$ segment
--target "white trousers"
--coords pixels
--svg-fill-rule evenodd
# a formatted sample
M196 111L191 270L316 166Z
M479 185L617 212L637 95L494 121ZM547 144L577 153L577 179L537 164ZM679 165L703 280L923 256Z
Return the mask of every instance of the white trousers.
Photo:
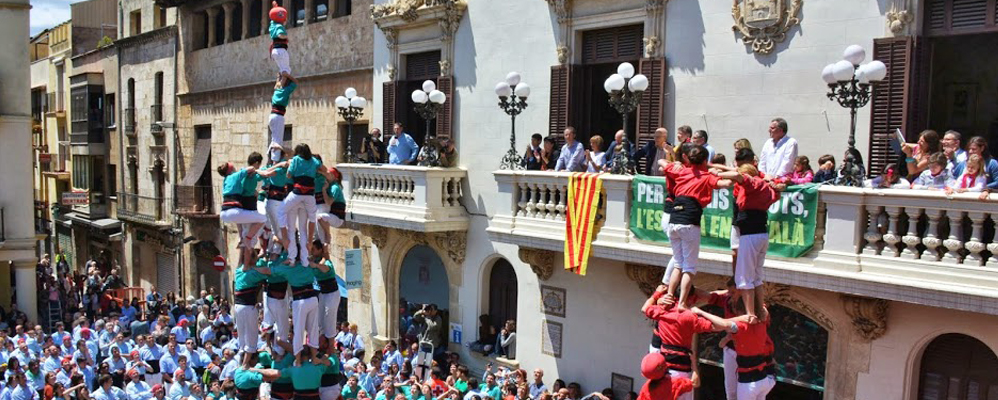
M219 217L221 222L226 223L233 223L237 225L241 241L247 238L251 229L251 224L261 223L265 223L267 219L266 215L258 210L249 210L238 208L230 208L221 212ZM250 248L255 247L257 237L252 237L247 244Z
M337 333L337 318L341 295L338 290L332 293L320 293L319 300L321 327L323 334L327 339L333 339Z
M237 340L239 351L250 352L256 352L259 339L259 333L258 312L255 306L238 304L233 305L233 317L238 335Z
M281 228L286 218L283 212L283 202L279 200L267 199L266 201L265 210L267 218L267 222L275 237L277 238L281 238ZM276 240L272 249L276 249L280 246Z
M285 341L287 341L290 330L290 317L289 313L291 306L290 299L290 295L286 295L285 299L277 299L266 296L264 298L264 326L273 326L275 337Z
M284 48L275 48L271 50L271 58L273 59L277 66L279 73L284 73L291 74L289 52Z
M737 354L735 350L725 347L723 350L723 367L725 391L727 400L737 400L737 389L738 385L737 368Z
M680 377L688 379L692 379L692 373L690 372L675 371L670 369L669 372L670 376L675 377ZM677 397L676 396L677 400L694 400L694 391L690 391Z
M294 334L293 343L293 348L294 354L299 354L304 347L307 332L307 343L310 348L318 348L319 344L318 300L315 296L301 300L294 300L292 304L293 330Z
M270 131L271 139L270 143L283 144L285 121L285 116L271 112L268 125ZM280 150L270 150L271 159L276 162L280 159Z
M673 257L676 262L676 267L680 268L684 273L696 274L696 266L698 262L700 243L701 228L699 226L680 224L670 224L668 228L668 235L673 251Z
M316 210L315 217L317 225L316 226L316 237L324 243L329 244L329 239L326 235L324 230L320 227L318 223L323 220L323 216L329 213L329 207L323 202L316 202Z
M288 251L288 260L299 259L303 265L307 265L308 255L308 223L316 223L315 218L316 208L313 195L301 195L290 192L283 203L283 208L285 216L285 221L284 226L288 228L289 241L293 241L296 229L299 236L298 242L299 246L290 245Z
M775 387L776 381L772 375L770 375L765 378L755 382L747 383L737 383L737 400L765 400L768 393Z
M317 218L324 221L332 227L335 228L339 228L343 225L344 221L336 215L330 213L330 206L323 203L324 204L318 205ZM324 240L324 242L329 243Z
M737 289L752 289L763 285L763 267L769 242L768 233L758 233L760 234L740 235L739 242L739 254L736 263L734 279Z
M327 387L320 387L319 392L320 400L334 400L338 399L341 393L341 389L340 385L334 385Z

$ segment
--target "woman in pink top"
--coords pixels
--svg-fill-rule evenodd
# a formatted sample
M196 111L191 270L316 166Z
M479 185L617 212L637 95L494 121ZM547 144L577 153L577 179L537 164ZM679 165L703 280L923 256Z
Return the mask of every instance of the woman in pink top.
M814 176L813 171L809 163L808 157L804 156L798 156L795 162L794 171L789 178L793 185L799 185L811 183Z

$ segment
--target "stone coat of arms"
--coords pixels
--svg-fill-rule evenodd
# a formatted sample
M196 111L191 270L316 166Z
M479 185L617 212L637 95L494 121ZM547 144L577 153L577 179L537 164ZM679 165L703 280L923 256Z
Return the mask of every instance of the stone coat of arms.
M776 43L782 42L786 39L786 35L789 30L800 22L798 16L804 0L733 0L732 15L735 23L732 29L741 34L743 42L755 52L762 54L768 54L772 52ZM788 8L786 1L791 1Z

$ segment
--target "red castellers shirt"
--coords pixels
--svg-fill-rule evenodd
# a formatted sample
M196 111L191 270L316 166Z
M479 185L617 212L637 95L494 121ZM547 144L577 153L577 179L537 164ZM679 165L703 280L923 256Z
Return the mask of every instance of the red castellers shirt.
M669 308L659 305L652 305L644 312L648 318L658 321L656 333L662 340L662 345L667 345L691 348L694 334L712 332L712 322L699 317L689 310L681 310L677 307L673 306ZM654 297L656 302L665 293L657 293Z
M774 203L780 199L780 194L767 182L761 177L753 177L743 174L743 182L736 184L733 190L736 204L739 210L766 210Z
M674 165L665 169L664 173L667 179L672 181L675 184L670 185L669 189L676 197L685 196L697 199L701 207L705 207L711 202L713 194L713 190L718 188L719 177L709 173L708 169L703 165L696 165L685 167L678 167Z
M770 324L768 320L764 323L750 324L743 322L735 322L738 332L732 335L733 339L736 344L736 351L738 356L752 356L769 355L774 352L774 345L769 336L767 331ZM740 367L739 372L742 372Z
M691 379L671 377L668 374L661 379L655 380L648 380L642 387L637 400L676 400L680 396L693 390L693 385Z
M724 293L711 293L707 301L708 304L721 308L723 311L723 318L727 319L736 317L738 316L731 307L732 297L729 291Z

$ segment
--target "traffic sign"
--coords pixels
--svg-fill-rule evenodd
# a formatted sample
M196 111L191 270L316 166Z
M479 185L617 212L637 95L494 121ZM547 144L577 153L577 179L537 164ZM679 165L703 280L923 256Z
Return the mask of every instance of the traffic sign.
M218 272L222 272L226 270L227 266L226 264L226 260L223 256L219 255L214 257L213 262L213 266Z

